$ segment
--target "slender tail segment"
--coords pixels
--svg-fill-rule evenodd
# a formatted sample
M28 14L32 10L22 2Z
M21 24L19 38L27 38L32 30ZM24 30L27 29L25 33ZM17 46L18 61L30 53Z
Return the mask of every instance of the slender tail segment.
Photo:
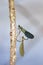
M22 27L19 25L18 26L25 35L27 38L33 39L34 37L34 35L27 31Z
M20 55L23 56L24 56L24 37L22 35L22 43L20 45L19 51L20 49Z
M21 43L20 46L19 51L20 49L20 55L23 56L24 56L24 43Z

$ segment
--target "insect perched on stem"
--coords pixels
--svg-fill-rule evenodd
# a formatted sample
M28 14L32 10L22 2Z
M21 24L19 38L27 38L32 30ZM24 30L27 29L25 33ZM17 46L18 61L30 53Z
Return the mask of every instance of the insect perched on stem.
M18 37L21 31L22 31L27 38L27 39L24 38L24 36L22 36L22 41L16 40L19 42L21 42L19 50L20 51L20 55L23 56L24 56L24 40L32 39L34 38L34 35L29 32L22 27L23 26L18 25L19 33L17 36Z
M27 38L33 39L34 37L34 35L29 32L22 27L23 26L18 25L18 28L24 33Z

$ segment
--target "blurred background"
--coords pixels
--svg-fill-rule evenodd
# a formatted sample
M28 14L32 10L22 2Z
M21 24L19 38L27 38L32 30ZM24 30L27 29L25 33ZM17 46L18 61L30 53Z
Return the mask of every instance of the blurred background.
M8 2L7 0L2 0L4 1L1 0L0 3L0 65L8 65L9 64L10 52L10 34L9 36L10 26L9 15Z
M24 42L24 45L25 53L24 57L21 56L19 52L19 48L20 44L18 41L16 44L16 50L17 48L16 53L17 58L16 61L16 65L43 65L43 0L15 0L16 14L16 27L18 27L18 25L24 26L23 27L34 35L34 39L33 40L29 39L29 40ZM9 36L10 29L10 25L9 14L9 10L8 6L9 8L8 1L9 0L5 0L3 1L1 0L0 3L0 65L9 65L10 53L10 34ZM19 37L19 41L20 39L23 34L21 33Z

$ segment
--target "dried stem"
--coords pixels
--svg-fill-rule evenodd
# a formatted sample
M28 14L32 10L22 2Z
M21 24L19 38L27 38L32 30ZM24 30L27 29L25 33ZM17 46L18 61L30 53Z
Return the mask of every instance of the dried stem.
M16 57L16 23L15 18L16 20L15 11L14 0L9 0L9 9L10 21L10 65L15 65Z

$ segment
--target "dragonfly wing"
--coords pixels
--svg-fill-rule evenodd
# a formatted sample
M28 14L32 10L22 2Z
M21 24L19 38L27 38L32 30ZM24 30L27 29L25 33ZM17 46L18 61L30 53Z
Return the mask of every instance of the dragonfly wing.
M31 39L35 38L34 37L34 35L27 31L25 31L25 36Z

